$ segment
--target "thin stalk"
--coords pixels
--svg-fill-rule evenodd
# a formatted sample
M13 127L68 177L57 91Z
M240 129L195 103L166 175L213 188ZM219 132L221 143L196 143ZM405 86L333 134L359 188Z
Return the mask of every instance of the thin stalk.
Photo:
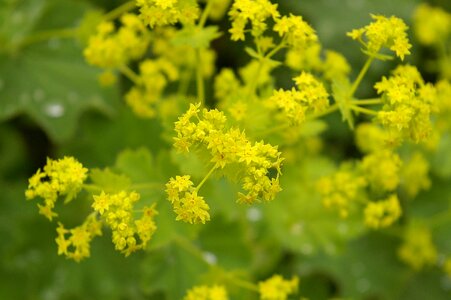
M103 191L103 189L96 185L92 184L83 184L82 187L84 189L87 191Z
M215 170L216 170L217 166L215 165L214 165L202 180L195 189L195 192L198 192L202 186Z
M205 24L209 14L212 7L213 2L212 0L208 0L206 5L201 16L199 21L198 26L200 28L204 27Z
M350 102L351 104L360 105L375 105L383 103L381 102L383 101L379 98L375 98L373 99L369 99L357 100L353 100Z
M313 114L306 116L306 120L309 121L313 120L318 118L336 111L340 108L339 107L338 103L336 103L332 105L325 110L324 111Z
M77 33L77 29L75 28L65 28L63 29L56 29L37 32L30 35L24 38L17 46L17 48L21 48L25 46L39 42L45 41L54 38L71 38L75 37Z
M131 69L126 65L122 65L119 69L122 74L126 76L129 80L133 82L134 84L139 85L141 84L141 81L139 75L137 74Z
M124 13L129 11L136 7L135 1L129 1L121 5L107 13L103 16L103 20L108 21L114 20L115 19L120 16Z
M360 112L365 114L372 115L377 115L377 112L376 112L372 110L361 107L355 105L351 105L350 107L352 110Z
M202 103L200 104L205 105L205 100L204 81L202 71L202 70L201 49L196 49L197 66L196 71L196 78L197 92L198 100Z
M356 79L353 83L350 92L350 96L353 96L358 87L362 80L364 76L368 70L371 64L374 59L374 56L370 56L365 63L361 70Z
M259 293L259 289L257 285L252 283L230 275L228 273L227 276L225 278L227 281L238 287L239 287L255 292Z
M145 189L150 190L156 190L163 189L164 187L162 184L158 183L140 183L138 184L134 184L130 186L130 189L137 190L141 190Z

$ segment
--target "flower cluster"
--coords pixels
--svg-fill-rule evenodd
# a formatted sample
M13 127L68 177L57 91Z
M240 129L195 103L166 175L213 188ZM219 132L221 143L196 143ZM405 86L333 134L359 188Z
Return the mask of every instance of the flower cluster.
M203 109L201 114L199 108L201 104L195 105L191 104L189 110L183 115L179 119L175 124L175 130L177 134L174 145L179 151L188 152L193 146L200 147L209 151L214 168L221 168L239 166L240 173L235 175L239 176L242 180L242 187L248 194L239 193L239 202L246 203L252 203L261 198L267 201L272 200L281 189L279 183L279 176L281 173L281 165L283 160L280 153L276 147L264 143L263 141L252 144L248 139L244 133L237 129L227 129L225 125L227 120L223 113L215 109L211 110ZM270 175L270 169L275 170L275 178Z
M415 33L418 39L422 44L429 45L438 45L447 39L451 32L451 14L442 9L437 7L433 7L425 3L421 3L417 8L414 15L414 27Z
M369 153L381 150L387 147L388 138L386 134L382 128L375 124L366 122L358 125L355 131L355 141L357 146L361 152L365 153Z
M365 178L349 170L340 170L329 176L323 177L318 181L316 186L318 191L321 195L323 204L326 208L335 208L338 210L340 217L345 218L349 215L349 211L351 207L352 203L356 202L361 198L361 189L367 185Z
M102 235L102 224L97 218L95 214L91 214L91 215L87 217L83 224L74 228L69 230L65 228L62 223L59 223L57 230L58 237L55 240L58 246L58 255L64 255L68 258L72 259L78 262L85 258L90 256L90 243L92 239L96 236ZM66 237L67 234L70 237Z
M374 202L369 202L364 210L365 224L369 227L375 229L387 227L394 223L397 219L398 220L402 213L401 207L399 203L398 197L395 195L391 195L388 199L380 201Z
M431 182L428 176L429 170L429 163L421 153L422 152L415 152L405 164L404 162L402 169L401 168L402 184L403 188L408 196L412 198L416 196L421 190L427 190L431 186Z
M392 191L396 189L399 184L400 180L399 176L401 164L401 160L399 155L389 150L380 150L367 155L362 159L361 166L363 173L369 184L375 191Z
M284 38L288 46L296 50L303 49L307 48L318 41L318 37L316 34L314 29L306 22L305 22L301 16L289 15L291 16L284 16L280 18L277 18L273 29L279 36Z
M427 228L416 226L412 226L405 234L404 238L404 242L398 250L398 255L401 260L416 270L420 270L426 266L435 264L438 256L437 251L433 243L431 233Z
M89 39L88 45L84 51L84 55L88 63L103 68L107 68L111 69L118 68L132 60L138 59L142 57L147 49L150 41L150 34L141 20L137 15L131 14L124 14L120 19L122 25L116 30L113 22L105 21L99 24L97 28L97 33Z
M169 182L166 185L166 192L168 196L168 200L170 201L177 216L176 220L182 220L189 223L194 224L200 223L205 224L205 222L210 220L209 207L202 197L197 195L197 189L193 187L193 183L190 179L190 176L186 175L184 176L177 176L175 178L170 178Z
M236 0L229 11L229 15L232 21L232 26L229 31L231 35L231 39L235 41L240 40L245 40L245 28L249 22L251 25L251 33L253 37L258 37L262 35L267 28L265 21L269 18L276 20L280 15L277 9L277 4L273 4L268 0Z
M281 275L275 275L270 278L264 281L259 282L258 287L261 300L286 300L290 294L297 292L299 281L298 277L294 277L290 280L285 280Z
M227 292L224 286L219 285L207 286L203 285L201 286L196 286L189 290L183 300L228 300Z
M431 134L431 127L430 114L435 110L434 101L436 97L436 90L432 84L425 83L417 69L412 66L406 65L397 67L389 78L383 77L381 81L375 84L376 89L378 94L382 94L383 109L377 113L377 119L389 130L392 135L397 137L401 140L405 138L409 139L415 142L425 141Z
M140 16L146 24L153 28L153 27L158 26L172 25L180 22L183 24L193 24L195 20L199 18L199 9L196 1L192 0L185 1L183 0L136 0L136 4L139 8Z
M44 205L38 204L39 209L39 213L47 217L50 221L57 216L53 209L57 200L58 196L66 196L66 202L72 200L80 190L84 181L87 177L88 170L72 157L64 157L63 159L55 160L48 158L42 172L39 168L37 172L30 178L28 188L25 193L26 198L30 200L36 197L40 197L44 199Z
M128 193L124 191L110 195L102 191L100 195L93 195L94 201L92 205L93 209L100 215L102 219L112 230L112 240L115 245L115 249L121 252L127 256L136 251L145 248L148 242L151 238L156 229L156 226L153 218L157 213L153 206L143 208L143 213L141 219L135 220L133 214L134 204L139 200L140 196L136 191ZM137 239L139 237L139 243Z
M328 97L329 96L323 84L310 73L302 72L299 76L294 78L297 88L292 88L292 90L285 90L281 89L274 92L273 96L268 99L267 103L270 107L274 107L283 111L284 117L294 124L299 125L305 121L305 117L307 112L317 113L321 112L328 108L329 104Z
M160 99L164 89L169 82L172 81L177 80L179 76L178 69L169 61L163 58L160 58L155 60L147 59L140 63L139 69L140 69L139 77L137 79L136 85L129 90L125 97L126 102L132 109L136 115L145 118L150 118L154 117L156 113L155 109L155 105Z
M357 40L364 45L366 54L370 56L376 56L383 47L386 47L395 52L396 56L403 60L405 55L409 55L411 46L408 40L406 32L408 28L402 19L392 16L390 18L380 15L371 15L371 18L375 21L364 27L359 29L355 29L348 33L348 34L352 39Z

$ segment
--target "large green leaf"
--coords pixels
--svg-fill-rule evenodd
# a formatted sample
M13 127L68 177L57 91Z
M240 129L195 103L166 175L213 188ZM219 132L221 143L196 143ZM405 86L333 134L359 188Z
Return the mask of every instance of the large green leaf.
M69 138L74 134L80 114L87 109L95 109L107 114L113 114L118 100L118 90L114 88L105 89L100 87L96 79L100 71L86 64L82 55L82 49L74 39L60 39L56 38L30 44L26 42L31 35L35 35L44 30L55 30L63 28L75 28L76 22L89 7L85 4L69 0L59 1L47 1L24 1L19 4L13 1L0 4L0 11L8 11L1 24L0 33L0 39L3 44L0 50L0 120L8 119L21 114L26 114L39 124L54 141L60 142ZM27 24L22 26L22 22Z

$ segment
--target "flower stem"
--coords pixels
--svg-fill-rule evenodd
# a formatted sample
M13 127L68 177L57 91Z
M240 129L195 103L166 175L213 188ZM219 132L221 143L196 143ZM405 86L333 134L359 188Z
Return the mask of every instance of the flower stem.
M197 91L198 101L200 101L202 105L205 105L205 100L204 81L202 71L201 49L196 49L197 68L196 69L196 77Z
M353 83L350 92L350 97L352 97L356 91L364 76L368 70L371 64L374 59L374 56L370 56L365 63L361 70L356 79Z
M78 31L77 32L77 28L64 28L62 29L53 29L34 33L24 38L16 47L18 49L22 48L31 44L44 41L55 38L72 38L76 36Z
M372 115L377 115L377 112L376 112L372 110L360 107L355 105L351 105L350 107L352 110L360 112L365 114Z
M212 0L208 0L206 5L203 11L199 21L198 26L200 28L204 27L205 24L212 7L213 2Z
M206 175L198 185L195 189L195 192L198 192L202 186L215 170L217 167L217 165L215 164Z
M331 113L339 109L339 107L338 103L336 103L332 105L325 110L314 114L307 115L306 118L307 121L310 121L318 118Z
M103 16L103 20L108 21L113 20L118 17L122 15L122 14L131 10L136 7L135 1L129 1L121 5L107 13Z
M129 80L133 82L134 84L139 85L141 84L141 81L139 75L137 74L131 69L126 65L122 65L119 69L122 74L126 76Z
M375 98L371 99L355 100L353 100L349 103L356 105L375 105L383 103L381 102L383 101L379 98Z

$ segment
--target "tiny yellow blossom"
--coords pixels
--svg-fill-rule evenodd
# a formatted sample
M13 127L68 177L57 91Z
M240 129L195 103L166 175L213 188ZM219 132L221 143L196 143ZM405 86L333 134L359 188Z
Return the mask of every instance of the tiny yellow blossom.
M273 30L286 40L286 43L294 49L301 49L306 48L313 44L317 42L318 38L313 28L306 22L305 22L301 16L289 15L291 16L284 16L276 20Z
M430 188L431 182L428 176L429 170L429 163L420 152L415 152L406 163L404 163L401 171L402 181L402 185L408 196L414 197L422 190L426 190Z
M219 285L207 286L204 285L200 286L196 286L190 289L187 293L183 300L227 300L229 299L227 293L227 292L224 286Z
M199 18L199 9L197 3L194 1L162 0L136 0L136 4L139 8L140 16L144 22L152 28L156 26L162 26L175 24L178 22L185 24L193 24L195 20Z
M362 123L357 126L356 130L355 135L356 144L360 151L364 153L369 153L381 150L387 147L387 141L388 137L381 127L375 124L369 123Z
M273 4L268 0L235 0L229 12L229 15L233 25L229 31L232 41L245 40L245 32L247 24L251 23L251 33L253 37L258 37L262 35L267 28L266 20L270 18L276 20L280 15L277 9L277 4Z
M380 15L370 15L374 21L365 27L359 29L355 29L347 34L349 36L353 39L359 41L364 44L366 53L371 56L376 56L383 47L386 47L395 52L396 56L403 60L405 55L409 55L411 46L408 40L406 32L408 28L402 19L392 16L390 18Z
M75 197L82 187L83 183L86 179L88 170L72 157L64 157L63 159L55 160L48 158L43 170L43 172L39 169L29 180L29 186L25 193L27 199L30 200L34 198L39 197L44 199L44 205L38 204L39 212L51 221L57 215L53 210L56 201L59 196L66 196L66 201L70 201Z
M370 185L374 190L393 191L398 187L400 180L400 175L401 159L397 154L389 150L380 150L365 156L361 162L361 166L365 177Z
M402 213L398 198L396 195L392 195L387 199L382 201L372 202L368 203L364 211L365 223L368 227L375 229L388 227L392 224L397 220L398 220Z
M349 215L349 211L353 203L357 201L361 195L361 191L367 184L364 178L351 171L345 170L340 170L330 176L320 178L316 184L317 191L321 194L323 205L327 208L336 208L338 211L341 218L345 218Z
M281 275L275 275L270 278L264 281L259 282L258 286L259 290L260 298L262 300L286 300L288 297L290 295L297 292L299 281L298 277L294 276L291 280L285 280Z
M415 33L418 39L422 44L429 45L435 45L439 46L441 42L445 41L449 37L451 33L451 14L442 9L438 7L433 7L425 3L421 3L416 9L414 13L414 27Z
M436 249L433 243L432 238L431 232L426 228L417 226L412 226L414 227L409 228L404 237L404 242L398 250L398 255L400 259L414 269L414 270L419 271L427 266L433 265L436 263L438 254Z
M281 89L277 91L274 91L273 96L267 100L267 106L282 110L288 119L288 120L297 125L301 124L305 121L306 113L310 112L313 113L318 113L323 111L328 108L329 104L328 97L329 96L323 84L311 74L303 71L301 74L293 79L297 85L297 89L285 90Z

